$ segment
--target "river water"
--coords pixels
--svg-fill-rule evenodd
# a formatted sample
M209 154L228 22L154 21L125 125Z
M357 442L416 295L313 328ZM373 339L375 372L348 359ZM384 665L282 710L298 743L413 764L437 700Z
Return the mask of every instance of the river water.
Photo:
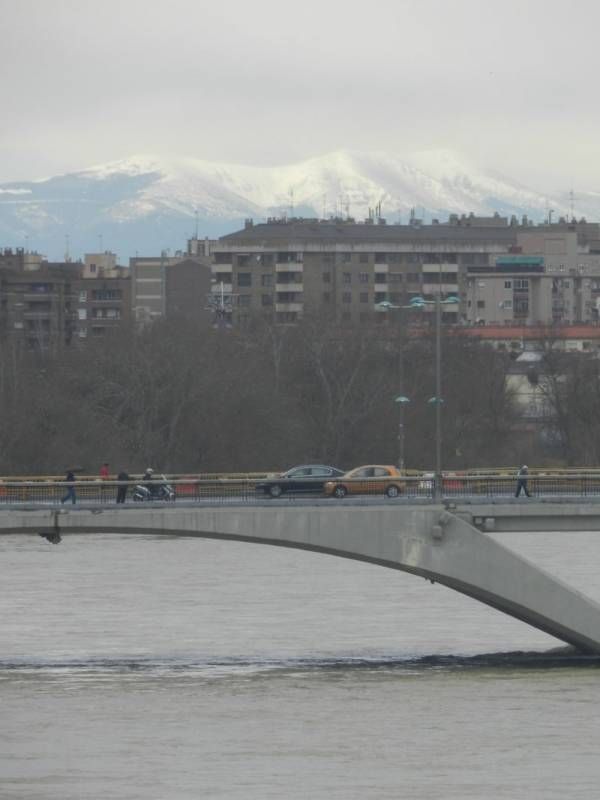
M250 544L159 537L67 535L58 547L36 537L0 537L0 798L36 800L191 800L196 798L350 800L394 798L578 799L595 797L600 777L599 744L600 659L554 655L557 640L443 587L403 573L328 556ZM600 533L504 534L497 538L600 601Z

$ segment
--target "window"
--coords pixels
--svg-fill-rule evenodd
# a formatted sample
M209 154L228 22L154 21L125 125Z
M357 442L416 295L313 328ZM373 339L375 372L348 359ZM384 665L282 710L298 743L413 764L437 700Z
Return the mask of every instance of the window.
M322 256L322 262L325 264L333 264L334 262L334 254L332 253L324 253Z
M512 300L505 300L503 304L504 311L505 310L512 310L513 306L513 304Z
M79 293L79 302L85 303L87 300L87 291L82 289Z
M350 263L352 260L352 254L350 253L342 253L341 256L341 261L344 263Z
M374 280L375 284L383 284L387 283L388 275L387 273L375 273Z
M420 281L420 277L421 277L419 273L407 273L407 281L410 282L415 283L419 283Z
M348 284L352 283L351 282L352 274L349 272L344 272L343 275L343 283Z
M302 299L302 295L300 293L290 292L278 292L276 301L280 303L290 303L297 302Z
M342 302L346 304L347 304L351 303L352 299L352 294L349 292L345 292L343 293L342 294Z
M91 263L90 266L90 272L92 273L96 273L97 269L96 265L95 263Z
M322 279L323 283L330 283L331 281L331 273L329 272L323 272L322 275Z
M369 293L367 292L361 292L360 295L360 303L368 303L369 301Z
M399 283L403 281L403 274L401 273L389 273L388 276L388 281L392 283Z
M369 281L369 274L366 272L360 272L359 275L359 282L362 283L368 283Z
M86 320L87 318L87 309L83 309L82 308L78 309L78 319L81 320Z
M101 290L92 290L92 300L116 300L120 299L122 294L120 290L103 289Z
M399 253L388 253L387 256L387 263L390 264L398 264L402 263L402 255Z
M264 287L268 287L272 286L273 282L273 275L271 274L262 274L261 277L261 285Z
M477 303L477 308L480 309L484 309L485 307L485 301L483 300L478 300Z
M216 252L214 258L215 256L215 264L232 264L232 253L222 252Z
M529 304L527 299L517 299L514 303L514 312L522 314L527 314L529 310Z
M515 279L514 282L514 289L517 290L523 290L528 291L529 285L529 280L527 279Z
M367 253L360 253L359 258L359 262L363 264L368 263L369 263L369 254Z
M384 253L379 252L375 253L375 263L378 264L383 264L387 263L387 254L385 253Z
M504 288L507 289L511 289L512 287L512 282L509 280L508 280L504 282Z
M271 306L273 303L273 299L272 295L268 294L263 294L261 297L262 306Z
M238 286L252 286L252 273L248 272L241 272L237 274L237 280Z

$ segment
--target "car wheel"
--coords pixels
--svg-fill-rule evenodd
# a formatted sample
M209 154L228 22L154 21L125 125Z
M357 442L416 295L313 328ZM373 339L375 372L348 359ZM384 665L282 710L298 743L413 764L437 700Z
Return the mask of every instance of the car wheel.
M282 487L276 484L269 487L269 493L271 497L276 498L280 497L282 493Z
M344 485L340 485L335 487L333 494L336 498L344 498L347 494L347 489Z
M394 498L399 496L400 492L400 490L398 486L394 485L391 485L386 488L385 493L387 497Z

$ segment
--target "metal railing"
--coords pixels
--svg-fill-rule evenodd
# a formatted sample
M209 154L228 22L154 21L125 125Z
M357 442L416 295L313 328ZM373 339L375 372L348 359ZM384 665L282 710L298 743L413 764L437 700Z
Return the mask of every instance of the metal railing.
M71 486L74 491L76 504L109 506L116 503L119 487L126 489L124 501L127 505L133 505L141 494L137 487L141 486L152 487L150 502L165 504L174 501L203 504L236 502L244 504L274 502L267 489L268 481L255 475L240 477L191 477L168 479L168 485L173 489L171 498L161 495L164 480L147 481L133 480L122 482L116 480L82 479L73 483L48 479L0 479L0 506L47 505L72 505L72 498L67 492ZM340 485L344 487L343 497L385 497L397 501L431 502L435 496L435 478L431 472L397 478L340 478L335 480L323 491L314 487L312 491L299 491L285 485L285 481L277 481L284 486L279 500L296 501L303 498L327 501L331 497L340 497L333 489ZM539 473L528 476L527 487L531 499L523 492L518 500L530 502L557 499L597 499L600 503L600 471L563 471L550 474ZM460 500L476 502L480 500L515 501L517 476L479 473L444 473L441 494L444 500ZM139 504L147 503L149 499L142 499Z

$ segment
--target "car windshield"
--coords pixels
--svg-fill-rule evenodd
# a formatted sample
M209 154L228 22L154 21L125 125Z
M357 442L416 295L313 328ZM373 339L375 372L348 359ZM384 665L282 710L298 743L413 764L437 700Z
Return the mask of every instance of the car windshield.
M284 477L291 478L301 477L310 475L311 471L309 467L305 467L303 468L293 469L284 474Z

